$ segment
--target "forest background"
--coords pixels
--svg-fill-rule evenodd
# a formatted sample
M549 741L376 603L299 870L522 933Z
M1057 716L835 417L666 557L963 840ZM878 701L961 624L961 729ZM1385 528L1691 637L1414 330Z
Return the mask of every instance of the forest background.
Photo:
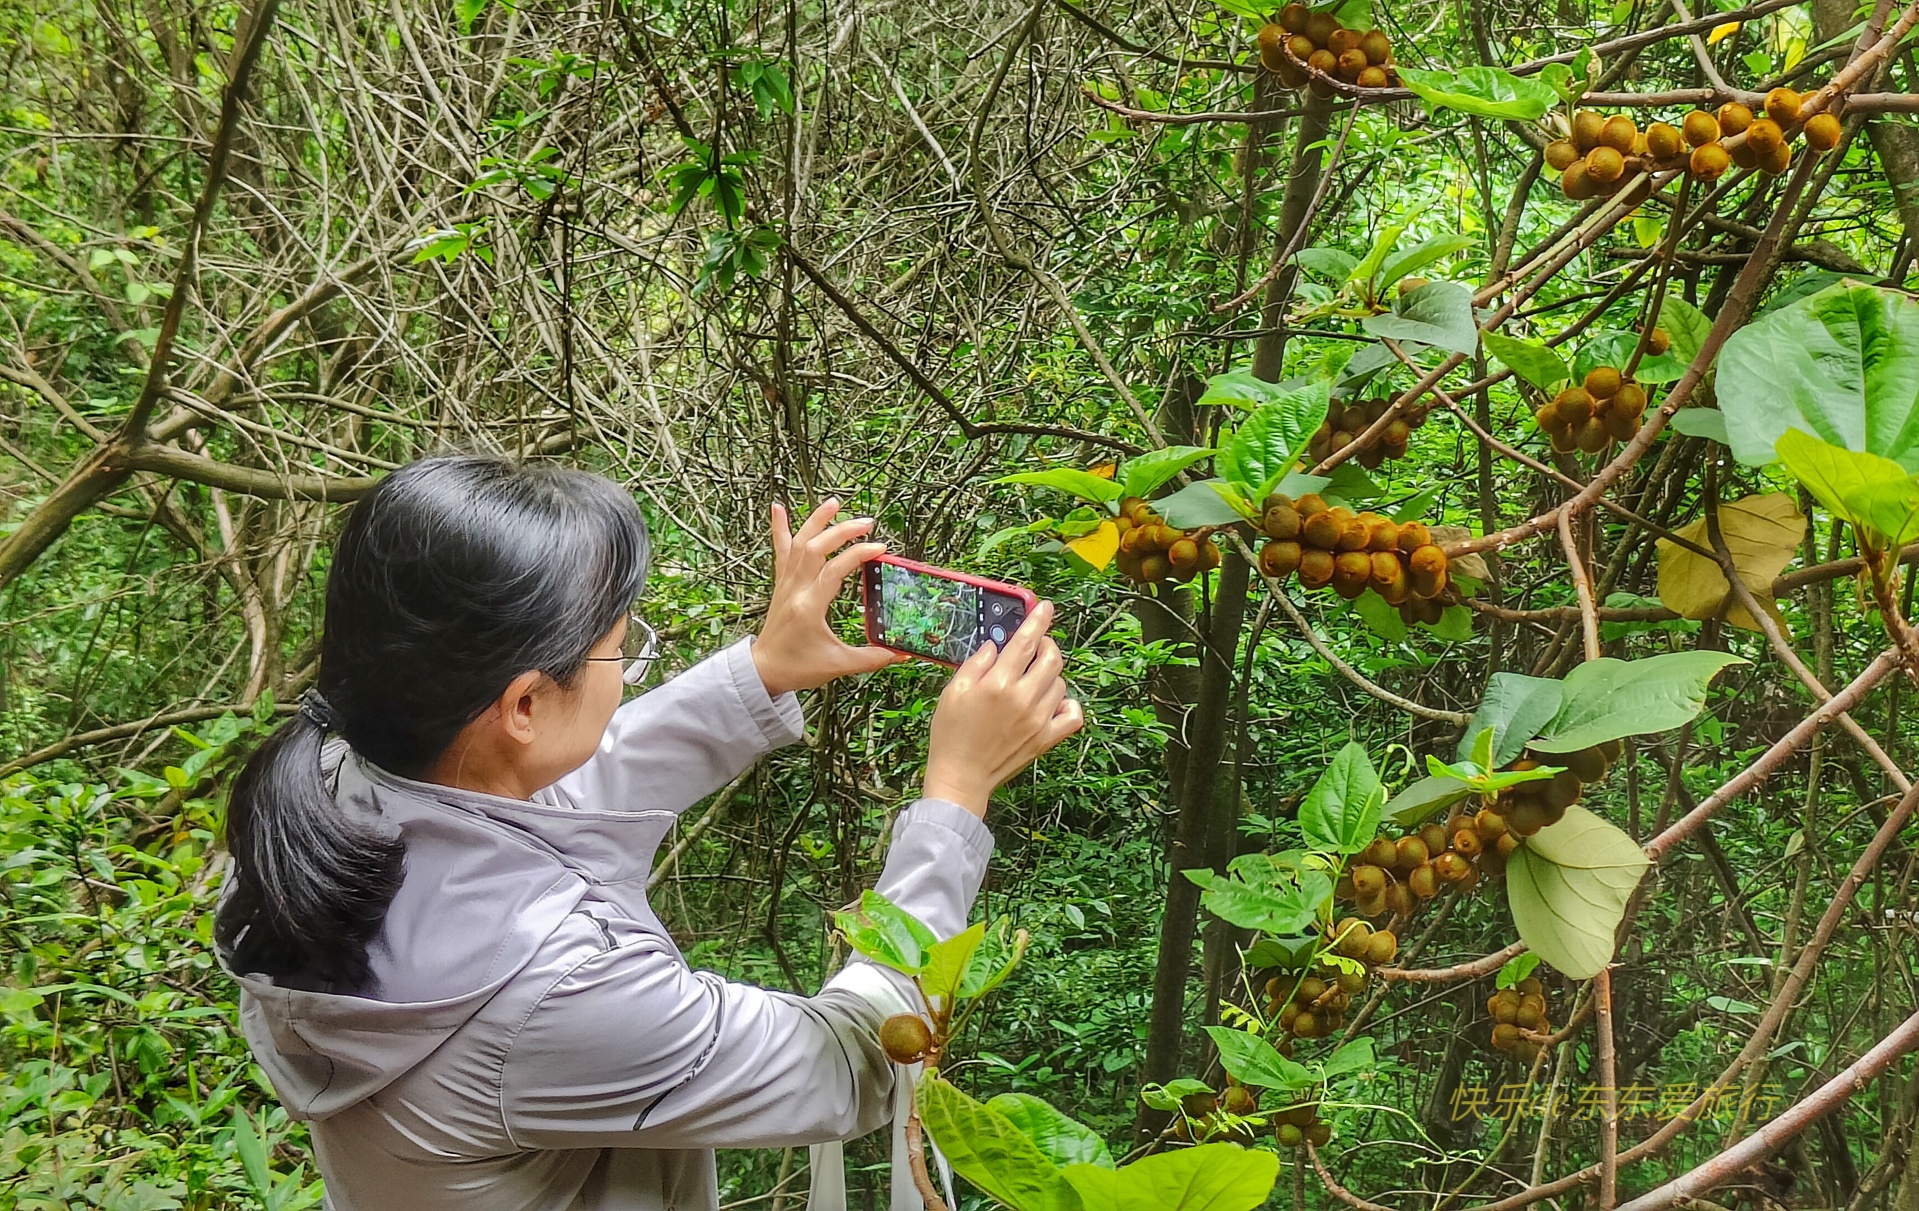
M1903 295L1919 258L1919 148L1911 8L1844 0L1344 3L1339 26L1387 33L1398 71L1376 88L1260 58L1269 11L1251 2L980 1L929 11L887 0L348 3L12 0L0 5L0 303L0 1052L0 1208L304 1207L321 1195L304 1142L248 1059L208 943L225 788L240 759L313 682L321 587L340 508L406 459L450 445L576 463L621 480L644 502L657 545L647 608L677 669L752 627L767 593L766 506L841 496L903 554L1028 584L1055 600L1087 731L998 797L987 913L1031 934L1023 962L956 1037L946 1071L973 1093L1036 1095L1086 1123L1118 1154L1212 1131L1284 1154L1273 1206L1727 1205L1919 1208L1919 1072L1913 1068L1913 685L1910 415L1919 404L1919 328ZM1179 872L1302 847L1302 802L1356 750L1393 793L1464 759L1498 674L1560 679L1588 664L1685 652L1742 658L1694 687L1686 718L1633 737L1584 803L1646 850L1646 880L1602 915L1606 972L1536 970L1490 877L1397 913L1402 951L1345 1033L1371 1039L1365 1058L1312 1083L1329 1141L1280 1148L1272 1116L1219 1120L1178 1079L1224 1089L1217 1030L1272 1036L1251 919ZM693 963L780 987L811 989L845 954L828 914L857 898L917 773L939 671L914 666L826 690L808 704L809 735L690 812L657 865L652 895ZM1163 446L1165 476L1204 480L1207 449L1252 450L1354 508L1431 524L1453 572L1431 615L1319 590L1258 559L1265 503L1159 479L1167 520L1218 546L1201 575L1158 580L1118 551L1120 487ZM1574 197L1546 156L1579 104L1647 122L1761 97L1787 84L1843 115L1835 150L1713 178L1638 156L1605 196ZM1729 375L1751 401L1791 392L1790 348L1817 329L1836 402L1801 389L1798 410L1855 407L1820 436L1896 463L1889 491L1858 505L1859 467L1822 484L1741 448ZM1618 435L1556 449L1534 413L1603 366L1639 369L1653 406ZM803 1150L724 1157L728 1205L799 1206ZM1495 1049L1498 991L1532 974L1562 1029ZM883 1198L884 1152L855 1144L855 1199ZM1270 489L1237 454L1213 476ZM1426 421L1382 458L1387 427L1416 413Z

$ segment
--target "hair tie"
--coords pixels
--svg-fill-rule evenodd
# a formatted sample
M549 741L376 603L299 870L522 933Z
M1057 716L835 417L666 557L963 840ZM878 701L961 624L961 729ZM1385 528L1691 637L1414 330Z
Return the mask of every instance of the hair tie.
M331 705L317 690L309 690L301 698L298 708L300 714L323 731L337 731L337 717Z

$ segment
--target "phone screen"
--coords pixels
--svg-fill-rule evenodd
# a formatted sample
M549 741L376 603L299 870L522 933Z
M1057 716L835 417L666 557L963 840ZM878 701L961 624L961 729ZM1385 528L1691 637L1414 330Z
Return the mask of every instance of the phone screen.
M869 566L877 571L876 639L887 646L955 664L963 663L975 649L981 622L981 590L975 585L928 574L889 563L877 562Z

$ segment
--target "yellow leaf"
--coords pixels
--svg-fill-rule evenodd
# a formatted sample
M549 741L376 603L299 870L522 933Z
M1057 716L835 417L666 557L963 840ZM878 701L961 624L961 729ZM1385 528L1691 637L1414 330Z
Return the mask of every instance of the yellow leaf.
M1087 468L1088 473L1097 477L1107 479L1114 479L1118 463L1108 461Z
M1102 522L1097 529L1081 537L1067 541L1064 545L1076 555L1097 570L1102 570L1110 563L1118 549L1119 541L1119 532L1115 523L1109 520Z
M1741 22L1735 21L1721 24L1713 28L1709 34L1707 40L1708 45L1714 45L1737 32L1742 26Z
M1719 506L1719 529L1741 579L1782 632L1789 630L1770 595L1770 584L1793 559L1804 532L1804 519L1791 495L1771 492ZM1737 603L1726 603L1732 590L1717 562L1662 538L1658 542L1658 593L1663 605L1684 617L1697 620L1715 618L1724 607L1728 624L1748 630L1759 630L1756 620ZM1710 550L1706 518L1674 532L1679 536Z

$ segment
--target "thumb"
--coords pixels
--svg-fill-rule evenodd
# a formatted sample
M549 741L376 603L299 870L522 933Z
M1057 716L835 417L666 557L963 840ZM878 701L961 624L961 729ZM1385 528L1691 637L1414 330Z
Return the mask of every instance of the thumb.
M842 661L848 674L870 673L912 659L907 654L876 646L849 647L842 654Z

